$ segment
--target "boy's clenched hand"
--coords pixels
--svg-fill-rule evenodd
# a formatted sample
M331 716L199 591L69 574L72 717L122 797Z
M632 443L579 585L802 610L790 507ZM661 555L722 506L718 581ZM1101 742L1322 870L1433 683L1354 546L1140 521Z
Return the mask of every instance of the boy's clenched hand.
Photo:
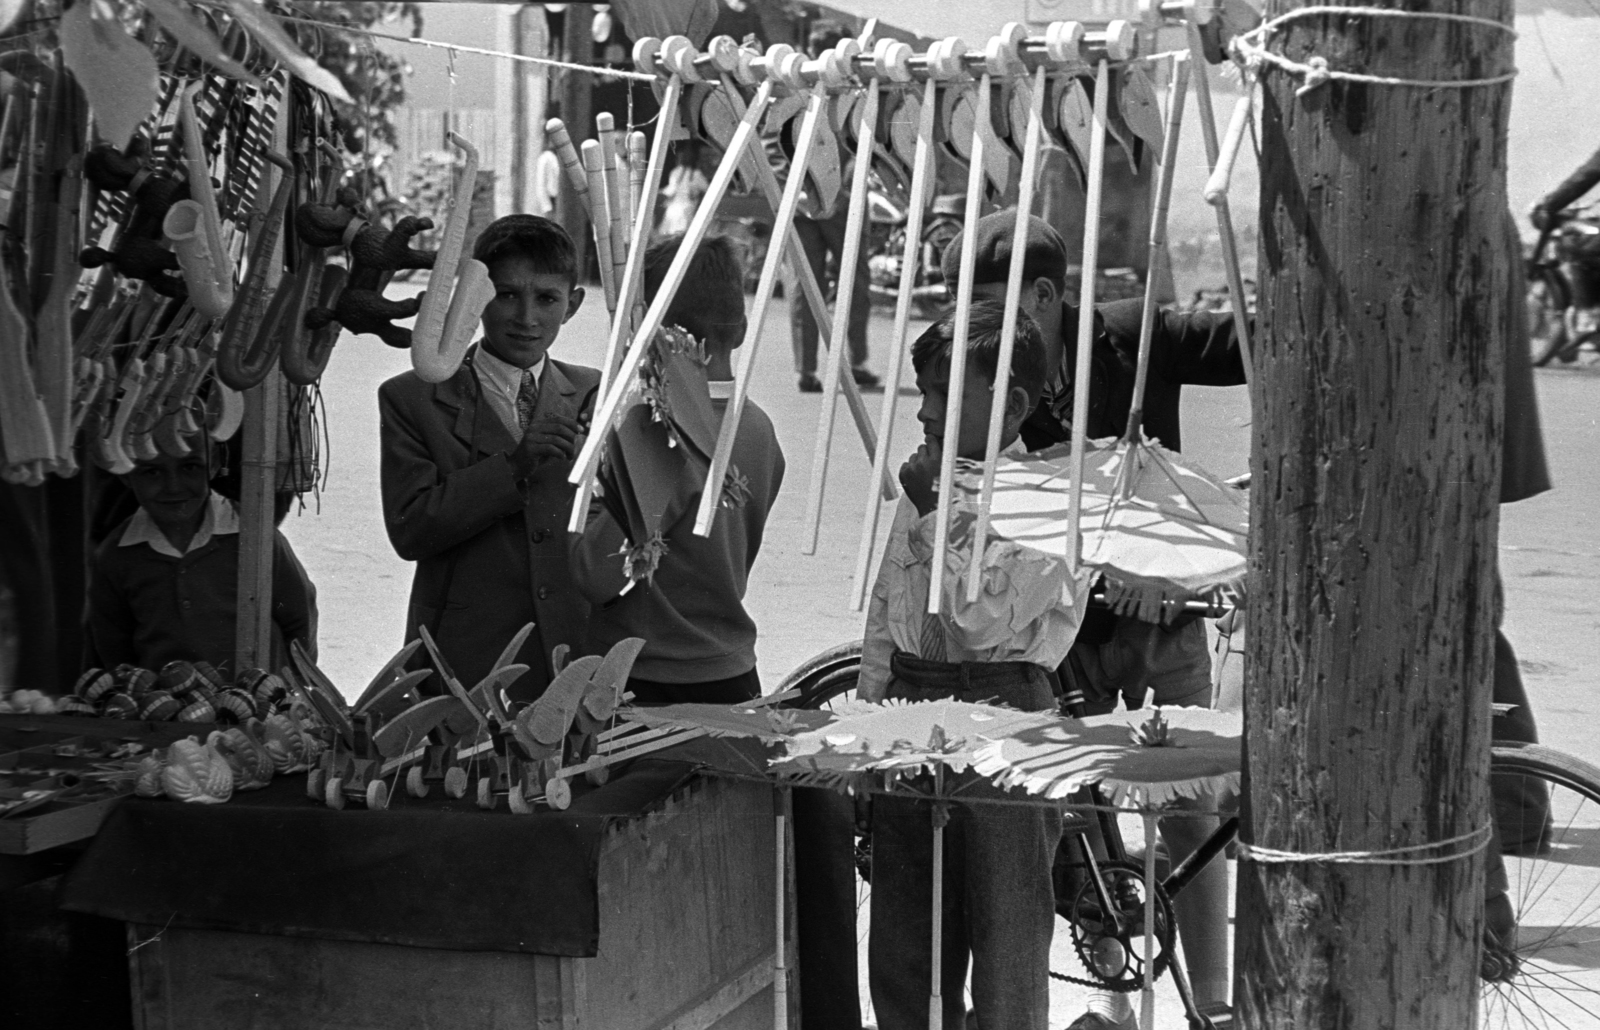
M519 478L538 478L554 471L564 473L578 452L583 428L579 421L568 416L551 414L537 417L529 422L519 445L510 455L510 461L515 475Z
M936 485L941 457L941 449L937 443L924 442L902 466L898 477L907 497L917 509L919 516L925 516L938 505L938 493Z

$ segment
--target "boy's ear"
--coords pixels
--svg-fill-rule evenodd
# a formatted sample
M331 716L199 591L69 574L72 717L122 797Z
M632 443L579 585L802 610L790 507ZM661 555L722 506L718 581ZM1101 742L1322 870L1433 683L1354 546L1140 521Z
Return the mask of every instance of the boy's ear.
M1061 295L1057 284L1047 277L1038 277L1031 282L1030 289L1035 309L1044 309L1059 301Z
M563 324L570 320L579 310L586 295L584 287L576 285L570 290L567 311L562 320Z
M1032 411L1033 406L1030 402L1028 393L1026 389L1017 385L1010 385L1006 405L1005 420L1008 425L1014 429L1018 428Z

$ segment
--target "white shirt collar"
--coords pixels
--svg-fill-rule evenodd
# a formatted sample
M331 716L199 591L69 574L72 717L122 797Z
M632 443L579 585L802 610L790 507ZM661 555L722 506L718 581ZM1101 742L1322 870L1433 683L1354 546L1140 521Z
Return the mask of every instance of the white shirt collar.
M708 384L710 398L714 401L725 401L730 400L734 392L735 384L733 380L710 380Z
M214 491L209 496L206 510L199 528L186 550L181 553L173 546L146 511L141 507L134 515L119 541L119 546L124 547L147 544L158 553L171 557L180 558L205 546L216 536L237 534L240 530L237 511L230 501Z
M480 344L475 355L474 364L479 370L480 374L487 383L514 398L520 390L523 370L497 357ZM533 373L535 387L540 386L548 355L541 355L540 359L526 370Z

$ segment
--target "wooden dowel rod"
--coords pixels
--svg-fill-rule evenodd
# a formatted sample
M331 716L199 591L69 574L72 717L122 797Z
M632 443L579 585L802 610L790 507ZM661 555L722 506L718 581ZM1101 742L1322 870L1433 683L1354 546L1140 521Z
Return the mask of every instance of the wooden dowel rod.
M1232 173L1252 112L1253 103L1251 84L1246 80L1245 91L1236 104L1211 175L1204 188L1204 196L1208 203L1215 204L1226 197L1230 186Z
M990 521L995 477L1010 388L1010 375L1021 303L1026 252L1043 132L1043 101L1047 86L1045 65L1035 71L1030 98L1016 215L1008 272L1002 331L992 395L979 504L968 567L967 600L975 603L981 591L983 561Z
M786 851L786 800L787 788L777 788L775 826L775 921L776 933L773 982L774 996L774 1030L786 1030L788 1023L788 971L786 939L787 928Z
M1153 813L1146 811L1143 815L1145 839L1144 884L1143 982L1141 989L1141 1018L1140 1023L1142 1030L1154 1030L1155 1024L1154 969L1154 954L1156 923L1156 892L1157 884L1156 869L1158 825L1158 817ZM1181 92L1178 96L1181 103Z
M1103 60L1097 65L1086 201L1074 378L1074 401L1071 448L1072 485L1069 494L1068 524L1065 535L1067 563L1070 571L1076 575L1081 563L1081 535L1082 485L1086 446L1091 349L1094 341L1094 300L1098 258L1101 204L1103 190L1109 70L1108 62Z
M878 484L890 473L888 463L900 385L906 364L907 338L922 244L921 237L928 199L934 185L933 133L937 102L938 81L930 77L923 87L912 173L906 229L893 333L891 340L878 437L873 454L873 472L867 484L861 535L852 586L852 610L859 611L864 607L876 538L882 510L882 499Z
M769 246L757 287L753 315L748 322L732 397L724 413L710 467L701 495L694 528L695 535L709 536L731 457L731 452L748 394L751 372L762 335L766 313L776 285L784 249ZM790 236L807 168L827 97L820 86L811 93L797 140L788 181L777 209L772 239L781 239Z
M661 326L663 318L686 274L689 263L705 235L760 120L771 100L773 84L769 81L761 84L734 134L728 151L720 163L692 220L678 251L635 336L641 343L629 349L607 394L599 406L588 437L569 477L570 482L590 489L607 433L621 413L623 399L648 349L649 340Z
M626 310L620 295L620 283L625 271L632 225L630 213L631 189L624 164L622 149L625 145L622 133L615 129L613 116L603 111L596 119L601 151L608 210L608 227L612 268L611 279L613 290L617 295L613 318L618 311L626 318Z
M567 181L586 212L590 212L592 203L588 179L583 163L563 121L557 117L546 122L546 139L548 147L555 152Z
M608 397L624 347L624 340L632 338L637 326L632 314L642 293L645 250L652 223L652 207L642 204L636 206L631 245L619 290L630 319L613 319L604 360L601 367L601 380L597 398ZM642 195L652 197L659 188L671 139L671 127L676 124L678 103L681 95L682 81L677 75L667 80L661 103L656 135L647 166L642 169ZM587 477L576 492L568 526L568 532L581 532L586 521L592 488L592 477Z
M931 966L928 1025L930 1029L944 1027L942 992L942 937L943 923L944 857L945 813L942 802L936 801L933 807L932 849L933 865L932 875L931 950Z
M882 90L875 80L867 85L859 123L850 197L831 334L833 341L846 341L856 280L854 270L861 258L861 247L868 204L868 175L872 161L872 149ZM841 377L852 374L847 365L847 348L842 345L831 349L823 366L823 391L805 512L803 554L812 555L816 550L835 420L837 395Z
M1161 264L1166 257L1167 224L1190 68L1187 54L1174 55L1163 149L1157 180L1156 196L1148 240L1146 281L1143 299L1134 388L1123 440L1131 444L1142 439L1143 402L1146 391L1156 309L1156 295ZM1131 490L1136 480L1131 474L1124 478L1124 491Z
M617 283L614 277L614 265L611 228L612 214L604 156L600 142L589 140L581 144L582 159L589 185L591 222L596 249L597 265L608 315L614 322L617 305Z
M955 313L955 324L949 364L946 410L940 464L933 550L926 610L935 615L941 611L951 516L955 499L954 470L959 447L977 242L977 228L981 214L984 191L985 133L982 128L990 117L991 76L986 71L980 78L974 105L975 109Z
M1240 264L1228 197L1225 191L1213 203L1216 214L1226 278L1235 317L1243 368L1247 381L1253 377L1253 342ZM1191 58L1195 69L1193 79L1209 170L1214 172L1219 159L1220 151L1208 71L1203 61L1203 46L1197 24L1187 22Z

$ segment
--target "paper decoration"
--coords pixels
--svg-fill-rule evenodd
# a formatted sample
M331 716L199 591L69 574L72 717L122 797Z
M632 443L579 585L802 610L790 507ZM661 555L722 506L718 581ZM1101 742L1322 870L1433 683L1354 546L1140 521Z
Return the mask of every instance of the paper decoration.
M224 53L220 41L213 32L172 0L145 0L145 7L162 27L190 52L223 73L259 88L264 88L264 83L244 66Z
M65 62L85 91L101 137L119 148L125 148L140 124L150 113L158 99L159 68L153 56L145 46L128 36L109 5L100 0L81 0L63 13L59 32Z
M268 50L276 60L293 74L313 87L346 104L355 103L336 76L319 65L301 49L285 31L280 23L252 0L226 0L228 9L250 34Z

